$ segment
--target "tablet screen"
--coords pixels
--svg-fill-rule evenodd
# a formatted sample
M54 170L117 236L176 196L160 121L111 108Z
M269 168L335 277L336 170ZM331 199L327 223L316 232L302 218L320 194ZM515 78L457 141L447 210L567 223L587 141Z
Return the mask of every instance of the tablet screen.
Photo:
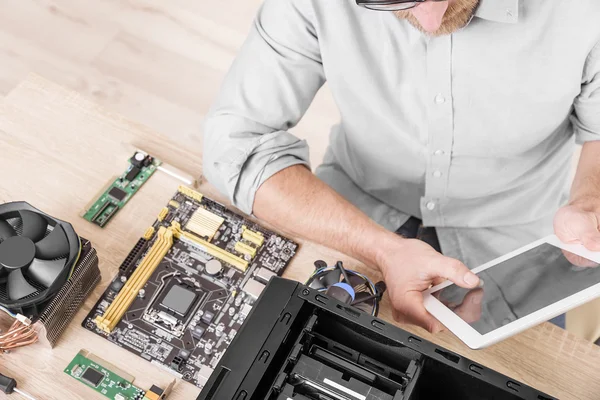
M482 335L528 315L599 283L600 283L600 268L596 268L598 264L545 242L541 245L491 267L477 274L484 283L477 289L465 289L453 285L432 294Z

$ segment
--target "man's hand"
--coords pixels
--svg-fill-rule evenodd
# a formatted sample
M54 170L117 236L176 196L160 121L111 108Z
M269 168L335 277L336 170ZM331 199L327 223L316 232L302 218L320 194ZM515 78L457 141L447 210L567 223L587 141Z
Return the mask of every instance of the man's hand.
M600 212L594 211L594 207L584 205L585 203L571 204L560 209L557 213L554 220L554 228L556 236L563 242L569 244L582 244L588 249L594 251L600 251ZM598 264L565 250L563 253L569 262L576 266L580 267L595 268Z
M554 220L554 230L559 239L565 243L574 244L582 244L588 249L594 251L600 251L600 211L595 208L591 201L587 203L577 203L571 204L560 209L557 213ZM597 199L598 206L600 209L600 199Z
M383 274L394 311L394 317L398 322L416 324L433 333L443 330L440 322L427 312L423 304L423 297L422 292L427 289L433 284L438 282L440 278L447 279L464 288L473 288L479 285L479 278L458 260L443 256L425 243L415 239L403 239L398 237L389 244L378 260L378 265Z
M558 238L565 243L574 244L581 244L589 250L600 252L600 141L584 143L571 191L571 202L557 212L554 221L554 231ZM579 265L568 257L574 264Z

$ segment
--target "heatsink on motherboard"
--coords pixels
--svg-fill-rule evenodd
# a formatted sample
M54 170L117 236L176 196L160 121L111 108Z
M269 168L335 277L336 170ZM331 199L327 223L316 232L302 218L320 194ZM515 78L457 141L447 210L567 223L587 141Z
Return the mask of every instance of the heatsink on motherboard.
M206 237L210 242L224 221L224 218L221 217L201 207L200 206L192 215L190 219L185 226L186 229L202 237Z
M160 227L157 233L157 239L128 281L103 315L96 318L95 322L98 328L108 333L112 332L136 297L156 268L172 246L173 244L173 230L170 228Z

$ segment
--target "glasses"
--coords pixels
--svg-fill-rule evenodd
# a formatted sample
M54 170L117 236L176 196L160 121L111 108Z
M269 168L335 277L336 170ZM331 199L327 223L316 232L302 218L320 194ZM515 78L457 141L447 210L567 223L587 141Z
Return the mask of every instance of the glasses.
M429 0L411 0L413 1L402 0L356 0L357 5L368 9L380 11L398 11L410 9L415 7L419 4ZM446 0L430 0L431 1L448 1Z

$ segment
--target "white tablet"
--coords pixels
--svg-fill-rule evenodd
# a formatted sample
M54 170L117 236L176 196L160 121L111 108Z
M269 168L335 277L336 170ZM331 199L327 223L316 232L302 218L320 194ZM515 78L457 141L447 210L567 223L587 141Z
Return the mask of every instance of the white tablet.
M569 310L600 296L600 252L592 252L579 245L564 244L553 234L472 270L480 277L482 284L476 289L463 289L448 281L433 287L424 293L424 303L427 310L472 349L478 349L488 346L562 314Z

